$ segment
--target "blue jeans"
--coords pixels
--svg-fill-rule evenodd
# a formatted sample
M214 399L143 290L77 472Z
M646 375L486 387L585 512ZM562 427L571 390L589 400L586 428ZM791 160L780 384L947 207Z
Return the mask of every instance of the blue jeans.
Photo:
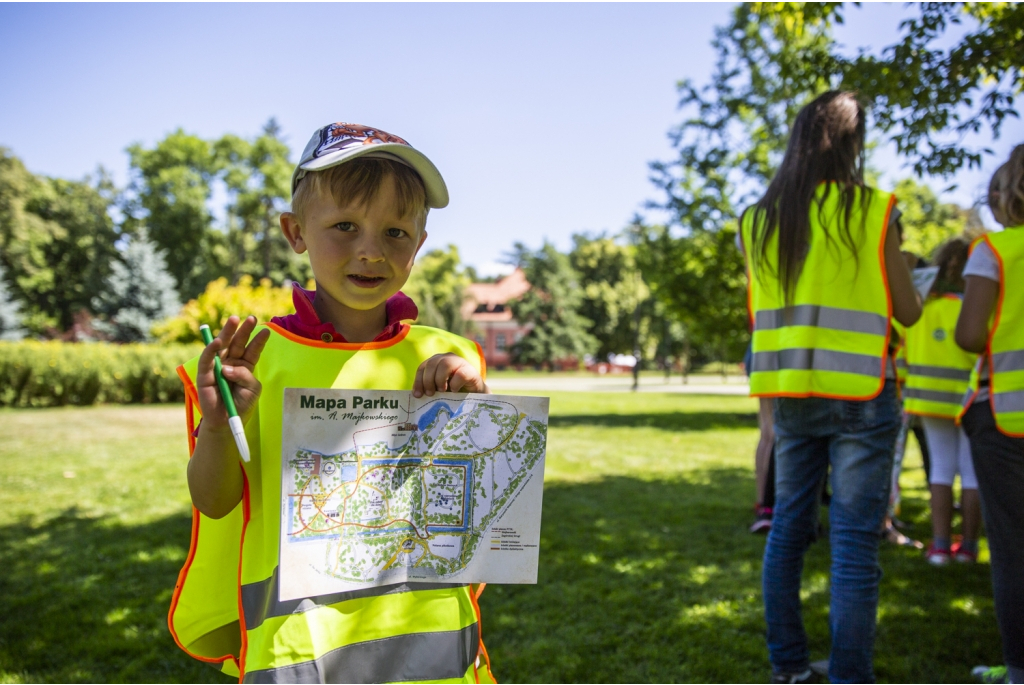
M888 504L894 445L901 422L894 382L888 380L879 396L869 401L849 401L819 398L775 398L774 423L776 438L776 502L764 556L763 585L769 654L774 672L799 673L809 668L809 651L801 614L800 586L804 554L813 538L818 518L820 490L829 464L832 468L832 496L829 511L831 552L832 556L830 622L832 642L829 676L831 682L874 682L872 659L881 569L878 564L880 532Z

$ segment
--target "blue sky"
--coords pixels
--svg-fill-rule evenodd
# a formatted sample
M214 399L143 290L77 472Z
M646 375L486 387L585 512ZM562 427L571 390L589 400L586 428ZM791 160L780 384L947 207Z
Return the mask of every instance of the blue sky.
M730 4L387 4L67 5L2 4L0 14L0 145L11 148L33 172L78 179L103 164L121 184L127 180L126 146L137 141L149 146L177 127L210 139L228 132L252 137L271 116L276 117L296 156L315 128L338 119L373 125L403 137L430 156L447 180L452 205L430 215L428 247L456 243L466 261L493 273L503 253L517 240L535 246L546 238L566 249L574 231L617 231L658 192L648 180L647 162L673 157L665 132L677 121L675 82L685 77L706 83L713 69L712 28L727 21ZM838 36L849 47L880 47L895 39L898 20L912 11L900 5L868 5L850 12ZM1024 124L1011 121L982 169L953 178L960 187L946 198L968 205L1015 141L1024 141ZM890 180L910 174L884 148L873 161ZM933 188L951 182L934 179Z

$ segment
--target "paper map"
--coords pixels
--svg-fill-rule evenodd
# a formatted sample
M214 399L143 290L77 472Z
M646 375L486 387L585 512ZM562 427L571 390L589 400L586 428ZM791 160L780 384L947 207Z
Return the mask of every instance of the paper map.
M287 388L284 394L282 438L282 507L280 563L280 597L282 601L408 581L451 583L536 583L548 412L548 398L444 393L416 399L407 391L361 391Z

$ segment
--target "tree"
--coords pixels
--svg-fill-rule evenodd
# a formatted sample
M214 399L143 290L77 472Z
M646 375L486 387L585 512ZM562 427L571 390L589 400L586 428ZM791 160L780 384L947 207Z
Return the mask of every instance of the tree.
M632 353L638 341L644 359L655 356L661 331L653 319L655 313L650 291L636 263L636 248L632 245L624 244L606 236L592 237L577 233L573 238L573 247L569 254L570 265L578 274L583 296L579 309L580 314L591 322L588 331L599 342L594 356L603 360L610 354ZM639 326L639 341L636 339Z
M114 200L113 186L101 170L96 179L72 181L33 175L6 149L0 147L0 264L5 270L12 297L22 304L23 324L32 332L42 334L69 328L80 311L90 309L92 296L100 290L117 254L115 244L119 236L109 212Z
M655 295L672 319L683 324L686 335L701 357L725 361L740 360L749 339L747 307L745 266L741 255L734 245L736 234L735 223L717 231L692 231L689 235L674 237L667 226L640 226L642 238L638 259Z
M520 322L532 324L532 330L511 347L513 364L551 365L562 360L574 359L579 360L596 350L598 342L587 330L593 323L579 313L583 298L578 276L571 266L568 256L558 251L552 244L546 242L538 251L530 251L520 243L516 244L513 251L532 287L514 306L515 315Z
M131 238L120 259L113 262L111 271L100 294L94 299L93 308L105 319L95 323L95 328L118 342L133 342L149 340L154 323L176 315L182 304L177 298L174 280L167 271L165 261L155 245L142 231Z
M21 325L22 320L20 303L12 298L6 282L3 265L0 263L0 340L17 340L24 337L25 332Z
M152 150L136 144L128 148L132 178L129 187L133 194L125 203L126 229L131 232L145 225L149 238L162 250L169 271L175 280L179 297L184 300L197 296L212 279L228 275L230 260L223 234L212 230L213 218L207 206L211 196L211 183L224 166L211 143L179 129L160 140Z
M280 127L272 117L259 135L251 142L230 134L213 143L215 154L224 170L223 177L230 194L228 240L231 253L232 281L245 274L259 278L268 278L278 283L290 280L304 282L312 276L307 260L291 250L279 227L279 216L288 206L292 165L288 159L290 150L280 137Z
M909 178L899 181L896 185L895 192L898 198L898 207L902 213L901 222L904 228L904 238L903 249L926 258L933 256L936 248L948 240L966 232L971 212L953 204L940 202L932 189Z
M711 311L731 312L735 295L728 279L734 268L720 269L726 281L710 284L674 273L664 254L699 254L709 239L734 253L734 267L741 263L728 241L701 237L702 232L719 232L734 224L740 212L762 194L783 156L789 127L800 107L830 87L854 89L870 104L875 130L894 142L918 173L949 175L964 165L977 166L983 152L966 148L962 134L987 127L996 137L1006 116L1017 116L1012 107L1014 94L1024 85L1020 47L1024 36L1024 10L1021 5L920 4L920 18L902 23L900 41L875 55L863 50L851 58L842 54L832 32L848 8L841 3L753 3L736 6L728 25L716 29L713 45L718 59L710 84L700 87L688 80L679 83L680 105L687 117L669 133L677 158L651 163L652 181L664 192L664 199L650 205L670 212L670 226L653 237L663 254L652 256L644 275L651 284L677 283L681 290L658 288L659 297L671 311L680 313L712 303ZM948 26L966 19L977 23L977 28L948 48L938 47ZM696 343L699 330L691 328ZM664 274L647 270L665 268Z
M466 322L462 319L461 308L466 287L472 282L466 269L461 263L458 247L450 243L446 248L432 250L418 257L409 279L403 289L416 303L419 309L418 323L439 328L461 335L466 331Z

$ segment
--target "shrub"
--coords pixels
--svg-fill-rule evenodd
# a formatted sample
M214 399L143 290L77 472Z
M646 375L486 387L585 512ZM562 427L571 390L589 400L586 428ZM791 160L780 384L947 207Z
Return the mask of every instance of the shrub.
M294 313L290 285L274 287L269 279L262 279L257 286L253 286L251 276L242 276L236 286L229 286L227 279L221 278L210 282L199 297L186 303L178 316L166 320L153 327L153 334L163 342L189 343L201 341L199 330L200 324L209 324L216 334L230 315L243 317L252 314L261 322L266 322L275 316L281 316Z
M46 342L34 341L0 342L0 407L45 407L69 405L89 405L97 403L146 403L182 401L184 397L182 385L175 371L177 366L200 353L202 345L170 345Z

